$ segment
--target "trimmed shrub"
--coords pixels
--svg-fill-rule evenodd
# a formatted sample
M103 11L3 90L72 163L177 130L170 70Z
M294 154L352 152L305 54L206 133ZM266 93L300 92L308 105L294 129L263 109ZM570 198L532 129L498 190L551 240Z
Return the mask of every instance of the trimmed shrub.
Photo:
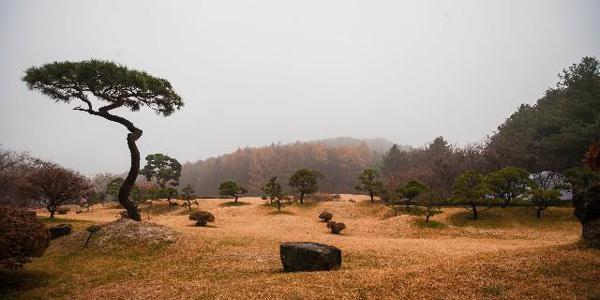
M85 229L89 232L89 234L84 245L84 247L88 247L87 246L93 234L101 230L101 227L96 225L92 225Z
M346 229L346 225L343 223L342 222L328 221L327 224L327 228L329 228L333 234L340 234L342 230Z
M37 219L36 214L32 212L5 207L0 206L0 266L7 268L14 269L22 267L24 263L30 262L31 257L41 257L49 244L49 234L47 228Z
M189 214L189 220L195 221L197 220L199 215L199 211L195 210L193 211Z
M319 215L319 219L323 222L328 222L333 218L333 214L325 211L320 214Z
M214 215L209 212L205 211L197 211L199 212L195 212L194 216L196 221L196 226L206 226L208 222L212 222L216 221ZM190 219L192 216L192 214L190 214Z
M66 214L71 210L69 209L71 208L62 206L57 209L57 213L62 215Z

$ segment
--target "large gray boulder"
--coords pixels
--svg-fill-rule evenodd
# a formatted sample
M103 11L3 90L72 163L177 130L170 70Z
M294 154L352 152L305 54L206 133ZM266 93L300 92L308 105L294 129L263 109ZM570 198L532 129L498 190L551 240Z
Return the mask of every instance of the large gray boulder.
M69 235L71 233L72 229L72 225L70 224L60 224L55 226L49 227L50 238L53 239L57 238L61 236Z
M318 243L306 242L287 242L280 245L280 255L284 272L320 271L339 269L341 266L342 261L341 250L335 247Z

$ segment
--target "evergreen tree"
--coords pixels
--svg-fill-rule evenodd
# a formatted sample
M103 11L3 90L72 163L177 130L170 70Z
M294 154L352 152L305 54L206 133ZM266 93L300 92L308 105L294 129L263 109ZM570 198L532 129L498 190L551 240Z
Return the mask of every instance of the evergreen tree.
M499 199L503 200L502 208L508 206L512 200L520 196L524 195L528 188L532 186L533 182L529 177L529 173L527 170L515 167L506 167L499 170L492 172L485 176L486 183L494 196Z
M160 193L162 197L166 198L170 206L173 205L170 200L177 195L177 190L173 188L179 185L179 179L181 176L182 165L175 159L163 154L157 153L155 154L151 154L146 156L147 163L141 171L140 174L145 176L146 181L151 181L154 179L161 189Z
M273 199L281 200L283 194L281 185L277 182L277 176L270 178L268 182L261 188L264 193L270 200L271 204L273 204Z
M480 213L489 209L493 206L493 201L486 196L491 192L484 182L483 176L475 171L470 170L465 172L456 179L456 182L453 188L453 195L455 204L463 205L467 210L471 211L474 220L478 219ZM487 206L487 208L483 210L478 210L478 206Z
M238 199L241 194L243 194L247 193L247 190L243 187L239 186L236 182L232 181L227 181L222 183L219 187L219 194L222 196L234 197L237 204L238 200Z
M143 107L147 107L166 117L183 106L183 102L180 96L176 94L168 80L154 77L144 72L131 69L108 61L90 60L79 62L57 62L27 69L23 79L30 89L37 90L57 102L69 103L74 100L79 101L80 105L73 110L84 112L123 125L129 132L127 136L127 144L130 152L131 162L128 174L120 188L118 195L119 202L125 207L131 219L141 221L141 217L136 205L129 199L129 195L138 175L140 166L140 153L135 142L141 137L143 132L127 119L112 113L115 109L126 108L134 112L139 110ZM94 108L90 95L107 104L98 108Z
M379 194L383 187L383 183L377 179L379 179L379 175L377 171L373 169L365 169L359 177L360 184L355 188L359 191L365 192L370 198L372 204L374 201L374 196Z
M300 193L300 203L303 204L304 198L305 195L314 193L319 190L318 181L320 179L324 176L319 172L315 170L309 169L299 169L290 177L289 181L289 185Z

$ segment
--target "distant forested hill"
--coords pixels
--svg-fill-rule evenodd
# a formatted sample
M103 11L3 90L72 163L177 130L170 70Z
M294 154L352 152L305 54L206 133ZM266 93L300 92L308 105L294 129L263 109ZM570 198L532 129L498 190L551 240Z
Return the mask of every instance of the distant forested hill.
M287 182L292 173L299 168L310 168L318 170L325 176L320 183L321 191L335 193L353 192L360 172L366 168L374 167L380 163L383 154L392 143L384 139L376 139L362 140L351 138L336 138L310 142L298 142L290 144L280 145L273 144L266 147L239 149L232 153L183 165L181 181L182 187L189 183L199 195L216 195L219 184L227 180L234 180L249 190L250 194L261 195L260 187L272 176L278 176L280 182L284 188L289 189Z

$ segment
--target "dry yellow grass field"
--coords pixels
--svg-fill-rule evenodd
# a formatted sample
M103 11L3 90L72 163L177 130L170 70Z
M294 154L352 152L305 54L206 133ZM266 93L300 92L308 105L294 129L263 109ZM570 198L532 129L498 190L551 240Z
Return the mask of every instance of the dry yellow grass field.
M170 227L181 234L174 243L161 245L117 245L109 248L92 243L87 249L65 242L68 236L55 240L42 258L36 259L21 271L1 273L3 297L21 299L482 299L600 299L600 251L584 249L578 245L580 227L570 208L549 208L540 220L536 219L533 211L522 208L495 208L484 213L478 221L470 221L462 208L449 208L432 219L443 224L433 229L420 226L421 217L404 215L390 218L388 208L380 204L370 204L364 196L343 195L341 201L323 202L304 207L288 206L281 215L259 198L244 198L240 200L251 205L227 207L222 205L226 200L199 200L201 208L215 214L216 222L207 227L195 227L184 212L185 208L165 209L151 217L150 221ZM279 255L279 243L288 241L312 241L338 246L343 252L343 269L330 272L282 273ZM57 217L74 220L75 231L82 231L88 225L116 220L118 209L95 206L88 212ZM348 227L341 235L331 235L317 217L324 210L332 212L335 220L344 222Z

